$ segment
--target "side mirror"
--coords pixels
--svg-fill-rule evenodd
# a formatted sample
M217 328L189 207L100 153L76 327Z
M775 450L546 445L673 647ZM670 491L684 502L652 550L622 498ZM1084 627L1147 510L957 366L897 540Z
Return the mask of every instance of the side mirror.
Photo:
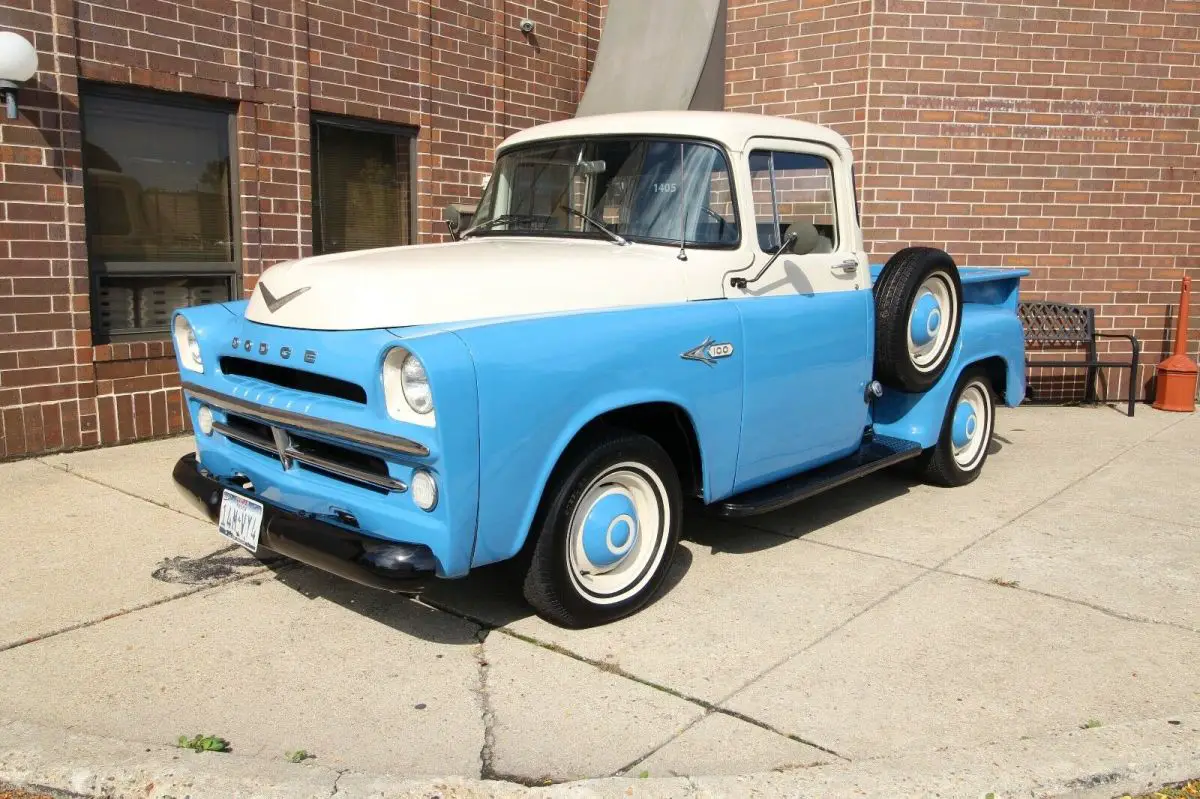
M593 176L603 174L607 169L606 161L602 160L592 160L590 161L581 161L578 165L584 175Z
M800 234L790 227L779 247L763 266L756 275L751 278L734 277L730 279L730 287L744 289L751 283L757 282L774 263L783 255L792 251L795 247Z
M457 241L460 237L460 232L462 225L462 216L461 212L456 205L451 204L445 207L443 211L442 218L449 230L452 237Z

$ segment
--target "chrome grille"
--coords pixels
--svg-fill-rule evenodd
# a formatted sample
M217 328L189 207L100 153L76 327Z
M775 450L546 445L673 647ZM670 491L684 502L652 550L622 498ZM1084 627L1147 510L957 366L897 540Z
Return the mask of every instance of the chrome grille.
M285 471L298 465L338 478L386 492L405 492L408 485L389 476L386 462L376 456L306 436L301 433L228 412L226 422L214 422L213 429L234 442L279 459Z

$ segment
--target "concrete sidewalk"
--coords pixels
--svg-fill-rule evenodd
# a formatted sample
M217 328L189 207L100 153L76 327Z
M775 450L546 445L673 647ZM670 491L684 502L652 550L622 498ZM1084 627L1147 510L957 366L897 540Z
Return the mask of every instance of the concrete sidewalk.
M0 780L130 796L209 796L509 795L512 784L591 780L550 790L556 795L823 795L844 793L1102 792L1200 774L1200 420L1141 408L1132 420L1110 409L1020 409L1001 413L994 450L980 480L964 489L934 489L885 473L743 526L691 517L668 594L633 618L599 629L567 632L536 619L496 569L439 586L420 602L375 592L297 565L269 570L224 541L175 496L169 469L191 441L182 439L0 465L0 584ZM228 738L234 753L196 755L168 748L182 734ZM301 748L317 756L305 764L286 763L284 753ZM413 780L464 778L436 787Z

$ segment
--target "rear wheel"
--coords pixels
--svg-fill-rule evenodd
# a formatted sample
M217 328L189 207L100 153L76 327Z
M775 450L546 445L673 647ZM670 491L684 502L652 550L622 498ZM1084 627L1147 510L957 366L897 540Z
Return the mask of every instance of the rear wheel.
M956 264L948 254L938 249L923 247L909 247L895 254L886 264L873 288L876 308L875 376L885 386L916 394L929 390L940 378L952 358L961 325L962 309L961 281Z
M565 627L586 627L607 623L633 613L646 604L661 587L672 562L680 534L682 495L678 476L670 458L659 444L647 436L616 430L590 437L572 446L556 470L532 531L538 535L524 585L525 597L542 618Z
M982 369L973 368L966 370L960 379L947 409L937 444L923 453L916 464L924 481L937 485L952 487L965 485L975 480L983 469L994 429L995 413L994 397L988 377Z

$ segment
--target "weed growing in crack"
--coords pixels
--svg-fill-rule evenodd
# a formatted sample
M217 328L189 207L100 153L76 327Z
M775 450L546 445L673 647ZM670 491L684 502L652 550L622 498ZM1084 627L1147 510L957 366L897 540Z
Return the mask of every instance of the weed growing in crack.
M176 747L190 749L196 752L202 752L209 751L226 753L232 751L229 742L225 739L217 736L196 734L193 738L189 739L186 735L180 735Z

